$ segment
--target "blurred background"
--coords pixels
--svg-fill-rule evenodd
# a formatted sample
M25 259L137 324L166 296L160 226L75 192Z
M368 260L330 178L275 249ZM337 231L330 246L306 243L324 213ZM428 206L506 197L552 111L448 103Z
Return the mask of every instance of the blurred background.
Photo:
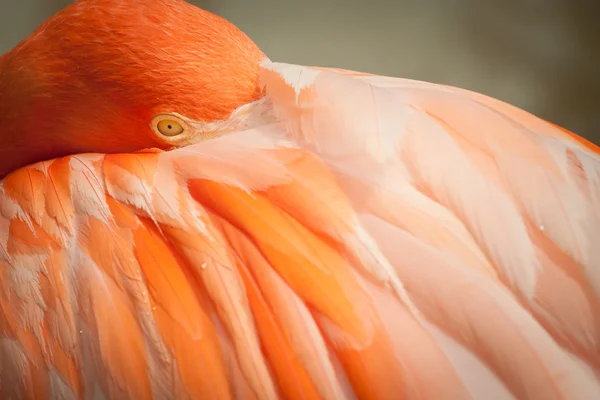
M312 65L331 66L454 85L489 95L523 108L543 118L563 126L600 144L600 4L600 0L315 0L290 1L270 0L199 0L191 2L220 15L234 23L249 35L273 60ZM7 51L30 33L44 20L71 2L67 0L0 0L0 53Z

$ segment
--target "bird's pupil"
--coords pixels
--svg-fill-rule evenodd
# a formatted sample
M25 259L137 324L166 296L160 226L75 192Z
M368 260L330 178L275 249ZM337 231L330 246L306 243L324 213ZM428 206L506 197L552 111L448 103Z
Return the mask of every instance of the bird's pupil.
M168 125L168 129L172 129L172 126L170 125Z

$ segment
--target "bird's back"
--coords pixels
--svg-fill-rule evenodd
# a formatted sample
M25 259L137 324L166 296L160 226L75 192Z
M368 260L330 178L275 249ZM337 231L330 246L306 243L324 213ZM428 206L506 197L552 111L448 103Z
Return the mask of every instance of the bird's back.
M599 397L600 281L600 156L552 125L493 100L461 90L419 82L264 62L260 76L269 98L259 105L261 115L271 115L264 124L169 152L153 151L115 155L75 155L30 166L6 177L0 184L0 393L2 398L231 398L446 398L593 399Z

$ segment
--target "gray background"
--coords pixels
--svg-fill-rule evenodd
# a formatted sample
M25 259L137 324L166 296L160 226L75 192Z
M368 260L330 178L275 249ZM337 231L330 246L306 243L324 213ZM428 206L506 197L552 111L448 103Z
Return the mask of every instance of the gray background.
M230 20L242 29L274 60L305 64L338 67L449 84L481 92L511 103L600 143L600 11L600 0L307 0L299 1L267 0L200 0L191 1ZM5 52L31 32L38 24L71 1L65 0L0 0L0 53Z

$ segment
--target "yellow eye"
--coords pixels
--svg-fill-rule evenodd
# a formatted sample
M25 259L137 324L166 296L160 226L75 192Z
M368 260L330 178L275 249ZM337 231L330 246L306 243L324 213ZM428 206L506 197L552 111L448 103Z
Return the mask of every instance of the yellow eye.
M178 122L174 120L168 119L164 119L159 121L157 125L157 129L162 135L166 136L170 136L170 137L179 135L184 132L183 126Z
M165 145L174 146L179 146L188 143L194 132L193 126L190 126L186 118L173 112L156 115L150 122L150 127L156 139Z

